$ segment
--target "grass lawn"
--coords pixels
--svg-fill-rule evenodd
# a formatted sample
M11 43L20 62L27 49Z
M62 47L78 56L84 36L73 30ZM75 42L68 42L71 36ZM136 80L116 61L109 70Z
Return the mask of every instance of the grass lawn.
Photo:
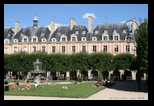
M61 97L78 98L85 98L105 88L106 87L93 87L91 86L95 83L93 82L88 82L88 83L72 84L61 84L52 86L50 85L44 85L43 84L44 88L35 88L32 84L32 88L29 90L12 90L10 86L9 87L9 91L4 91L4 95L18 95L23 96L21 95L26 96L37 96L54 97ZM62 89L61 86L66 86L69 88L67 89ZM21 85L21 87L26 87L23 85Z

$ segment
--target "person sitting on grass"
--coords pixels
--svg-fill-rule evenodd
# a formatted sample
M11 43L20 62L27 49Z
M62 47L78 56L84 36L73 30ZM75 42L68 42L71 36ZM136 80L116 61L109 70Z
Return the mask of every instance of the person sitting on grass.
M44 88L44 86L40 86L39 84L35 82L34 85L35 87L40 88Z
M14 81L11 87L11 88L16 90L17 89L16 85L17 87L16 81Z
M91 87L100 87L100 82L98 81Z
M31 86L30 82L28 81L30 80L28 80L25 87L26 90L30 90Z

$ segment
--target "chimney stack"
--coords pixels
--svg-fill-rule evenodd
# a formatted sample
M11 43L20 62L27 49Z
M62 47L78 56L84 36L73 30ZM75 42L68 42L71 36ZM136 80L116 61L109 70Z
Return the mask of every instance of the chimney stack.
M20 28L20 22L16 21L15 24L15 34L17 34L19 32Z
M50 30L52 35L55 29L55 24L54 20L52 20L50 26Z
M90 33L93 32L93 20L92 16L88 16L88 30Z
M70 21L70 30L72 30L74 25L76 25L76 20L73 18L71 18Z
M133 34L136 29L136 19L134 17L132 20L132 32ZM135 22L134 23L134 21L135 21Z

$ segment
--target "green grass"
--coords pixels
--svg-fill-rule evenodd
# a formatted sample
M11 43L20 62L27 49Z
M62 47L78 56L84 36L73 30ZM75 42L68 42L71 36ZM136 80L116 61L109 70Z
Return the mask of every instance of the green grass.
M31 96L37 96L54 97L61 97L78 98L85 98L105 88L106 87L93 87L91 86L95 83L93 82L88 82L88 83L72 84L61 84L53 86L49 85L44 85L43 84L44 88L35 88L33 85L32 88L29 90L15 90L11 89L10 85L9 87L9 91L4 91L4 95L10 95ZM61 86L66 86L70 89L62 89ZM23 85L21 85L21 87L26 87Z

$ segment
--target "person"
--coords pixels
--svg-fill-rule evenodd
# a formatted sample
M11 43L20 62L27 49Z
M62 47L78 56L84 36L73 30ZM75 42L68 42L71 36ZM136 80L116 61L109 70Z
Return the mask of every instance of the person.
M91 87L100 87L100 82L98 81Z
M18 89L16 87L17 85L15 80L12 85L12 89L16 89L14 90Z
M28 80L25 87L26 90L30 90L31 86L30 82L28 81L30 80Z
M40 86L39 84L35 82L34 85L34 86L39 88L43 88L45 86Z
M108 81L109 80L105 79L105 84L103 85L108 86Z
M100 86L103 86L103 82L104 81L100 80Z

